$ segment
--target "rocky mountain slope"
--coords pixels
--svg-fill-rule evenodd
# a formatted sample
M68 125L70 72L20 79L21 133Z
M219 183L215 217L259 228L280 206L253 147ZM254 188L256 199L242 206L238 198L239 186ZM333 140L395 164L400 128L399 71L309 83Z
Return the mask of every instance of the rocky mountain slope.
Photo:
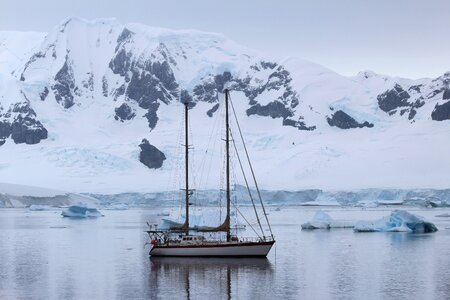
M450 73L431 79L412 80L385 76L368 71L361 72L354 77L344 77L320 65L296 59L276 61L237 44L220 34L191 31L177 31L134 24L123 25L112 19L87 21L70 17L47 34L10 32L0 32L0 177L0 181L86 191L166 190L174 171L178 169L178 139L183 110L179 100L190 100L191 130L195 142L194 159L201 161L209 142L211 133L222 111L223 88L229 88L262 181L269 189L402 187L445 187L448 176L446 153L450 114ZM211 181L220 178L220 172L216 172ZM220 159L220 151L214 155Z

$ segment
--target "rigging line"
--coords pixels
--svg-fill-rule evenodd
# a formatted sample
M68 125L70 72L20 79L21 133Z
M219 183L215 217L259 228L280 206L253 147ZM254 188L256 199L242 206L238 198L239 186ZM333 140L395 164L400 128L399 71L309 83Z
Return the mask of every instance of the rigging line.
M258 237L258 238L262 238L261 237L257 232L252 225L245 217L242 213L237 207L236 205L235 208L236 210L241 216L254 232Z
M206 188L206 181L209 177L210 172L211 170L213 154L214 154L216 142L217 139L213 139L213 136L216 136L219 129L219 123L221 110L219 106L219 109L215 115L213 115L213 124L210 132L208 141L204 155L204 159L203 160L199 172L200 172L199 187L200 190L204 185ZM205 173L207 175L205 179L205 177ZM206 168L208 172L206 173Z
M253 197L251 193L250 187L249 187L247 178L245 174L243 166L238 152L234 138L232 133L230 129L231 140L232 139L235 151L236 156L238 159L239 164L242 172L247 189L248 192L253 206L254 210L258 223L259 226L263 236L264 236L264 232L261 224L260 221L259 217Z
M258 185L256 179L251 162L249 156L247 149L242 133L240 126L233 103L231 100L231 96L229 99L231 104L232 109L236 122L243 145L246 155L248 161L255 185L257 192L266 221L268 225L271 236L273 239L273 233L267 215L262 199Z

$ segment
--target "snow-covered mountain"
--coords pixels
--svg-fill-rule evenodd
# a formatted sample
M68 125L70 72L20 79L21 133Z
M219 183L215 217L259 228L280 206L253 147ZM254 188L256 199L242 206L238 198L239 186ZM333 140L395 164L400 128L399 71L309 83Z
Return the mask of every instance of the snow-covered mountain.
M217 120L222 113L223 87L229 88L262 186L268 189L298 190L308 188L340 189L363 188L448 188L450 162L448 158L450 123L450 73L431 79L414 80L384 76L366 70L353 77L345 77L317 64L297 59L277 61L239 45L220 34L191 31L177 31L134 24L123 25L112 19L84 20L70 17L47 34L0 31L0 181L87 192L159 191L173 189L174 173L181 168L178 159L183 106L179 100L190 100L191 130L194 147L192 161L200 162L193 166L199 180L204 177L205 151L211 147L211 134L220 139L220 127ZM220 180L219 165L211 167L203 188L213 188L212 184ZM210 155L220 162L222 154L219 150Z

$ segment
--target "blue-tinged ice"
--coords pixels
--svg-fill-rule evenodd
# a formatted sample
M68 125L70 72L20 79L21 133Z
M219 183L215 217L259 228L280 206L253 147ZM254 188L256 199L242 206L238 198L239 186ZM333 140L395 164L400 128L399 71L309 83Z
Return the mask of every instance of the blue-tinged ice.
M357 221L354 227L354 231L359 232L408 232L425 233L434 232L438 230L436 226L433 223L425 221L423 217L415 215L404 210L393 210L390 215L379 220L373 221Z
M71 206L62 212L62 216L66 217L77 218L87 218L102 217L103 215L95 208L90 208L82 204L77 204L79 205L75 205Z
M328 214L321 210L320 210L315 213L315 214L312 220L305 223L301 225L302 229L319 229L342 228L352 228L354 227L354 223L350 221L340 220L335 220L331 218Z

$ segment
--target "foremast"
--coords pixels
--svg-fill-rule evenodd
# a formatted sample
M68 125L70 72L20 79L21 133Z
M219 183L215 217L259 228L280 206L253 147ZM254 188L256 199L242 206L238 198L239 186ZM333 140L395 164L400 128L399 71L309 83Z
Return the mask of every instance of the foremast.
M182 225L172 226L169 230L174 231L184 232L187 236L189 233L189 198L190 194L189 185L189 145L188 124L188 120L189 102L185 100L184 104L185 126L185 145L184 143L185 151L185 190L184 188L185 194L185 221Z

